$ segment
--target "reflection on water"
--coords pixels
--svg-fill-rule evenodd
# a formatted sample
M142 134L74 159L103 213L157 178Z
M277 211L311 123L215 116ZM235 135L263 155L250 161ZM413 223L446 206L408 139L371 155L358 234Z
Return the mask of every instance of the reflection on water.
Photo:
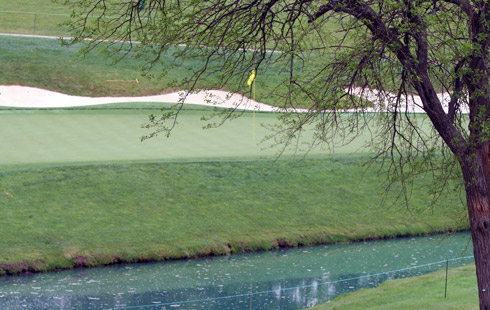
M0 278L0 309L195 309L299 309L330 300L340 295L357 289L376 286L387 280L423 274L445 268L445 260L471 255L470 235L466 232L448 235L312 247L164 263L113 266L101 268L75 270L23 276ZM450 262L451 267L470 263L473 259L458 259ZM438 263L420 267L433 261Z

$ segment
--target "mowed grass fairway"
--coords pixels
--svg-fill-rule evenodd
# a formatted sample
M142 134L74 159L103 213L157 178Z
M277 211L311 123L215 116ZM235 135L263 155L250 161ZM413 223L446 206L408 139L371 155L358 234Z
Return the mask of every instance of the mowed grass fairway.
M268 132L260 123L275 124L276 116L272 114L256 113L256 121L255 140L253 134L253 113L246 113L243 117L228 123L217 129L203 130L207 122L199 120L204 115L210 115L210 112L196 110L186 111L179 116L177 128L168 139L163 136L141 142L141 137L152 131L140 128L148 119L148 115L162 113L157 110L120 110L107 108L92 110L58 110L46 111L34 110L0 111L2 122L0 132L7 147L0 150L0 165L18 165L74 163L118 161L167 160L206 160L220 158L244 159L252 157L257 158L265 156L270 158L279 152L279 148L268 148L267 144L259 145L259 143ZM325 153L321 149L312 153ZM293 154L293 149L285 154Z
M59 3L55 3L50 0L22 0L18 1L0 1L0 32L8 33L27 34L50 35L57 36L66 35L66 29L59 25L69 19L70 12L69 8Z
M429 179L418 179L409 204L420 212L408 213L404 204L395 201L395 193L383 200L384 188L375 169L368 170L360 165L368 158L368 154L351 155L360 147L362 139L333 155L323 149L314 149L306 160L295 148L287 150L284 157L277 161L271 161L278 150L258 143L267 132L263 127L256 125L256 140L252 135L252 113L246 113L240 118L217 129L203 130L200 117L209 114L209 110L192 108L183 111L176 129L169 140L163 137L140 143L140 137L148 132L140 128L150 113L159 113L144 104L125 104L85 109L41 110L0 110L0 131L5 146L0 151L0 187L4 192L0 197L1 212L0 227L0 273L14 273L25 270L46 270L122 262L162 260L213 254L269 249L279 247L397 236L467 228L463 207L456 197L445 197L432 209L423 209L431 202L426 189ZM256 113L256 123L274 124L277 115L271 113Z

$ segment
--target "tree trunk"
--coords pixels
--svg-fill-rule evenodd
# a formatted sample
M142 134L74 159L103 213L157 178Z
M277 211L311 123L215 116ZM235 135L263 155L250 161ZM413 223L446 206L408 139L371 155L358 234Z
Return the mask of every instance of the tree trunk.
M473 244L480 305L480 310L490 310L490 194L488 187L490 174L489 142L485 142L482 147L463 158L461 164L465 183L466 197L472 237Z

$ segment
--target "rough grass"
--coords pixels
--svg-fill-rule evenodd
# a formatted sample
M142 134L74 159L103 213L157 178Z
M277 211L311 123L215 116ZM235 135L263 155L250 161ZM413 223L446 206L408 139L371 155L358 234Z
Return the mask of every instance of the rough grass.
M444 298L445 276L445 270L417 277L399 280L389 281L383 283L378 287L370 289L365 289L342 296L330 302L314 307L315 310L331 310L338 309L361 310L374 309L378 310L389 309L409 310L416 309L424 310L451 309L458 310L463 309L468 310L479 309L475 270L474 264L458 268L449 269L448 278L447 298Z
M282 246L293 246L431 233L439 231L467 229L468 225L464 218L464 207L444 197L434 209L424 210L410 214L403 204L395 203L393 195L381 204L383 190L376 173L367 173L360 179L364 169L359 165L363 158L345 156L333 159L315 159L299 161L278 161L273 165L267 161L127 164L42 168L1 171L0 182L5 192L0 196L2 212L0 223L0 266L3 273L14 273L25 270L46 270L124 262L159 260L270 249ZM429 204L424 182L418 183L410 200L410 207L417 208Z
M204 62L198 59L187 60L179 68L173 67L175 59L171 52L164 54L162 58L163 62L152 69L153 77L144 77L142 69L144 63L143 59L136 58L131 54L115 64L112 60L95 51L81 59L79 52L80 45L68 47L62 46L59 40L55 39L17 37L2 36L0 42L2 69L0 73L0 84L7 85L22 85L38 87L73 95L92 96L133 96L159 94L184 89L184 85L175 85L175 81L191 76L193 70L202 66ZM261 102L275 105L278 101L273 99L270 95L271 90L279 85L281 78L278 69L271 68L257 76L256 99ZM195 87L199 88L217 88L219 76L209 75L203 77ZM233 85L243 93L251 96L249 86L245 85ZM160 76L162 71L166 71L166 76ZM136 78L140 83L134 83Z
M0 84L16 84L43 88L61 92L67 94L89 96L132 96L157 94L169 90L166 86L178 76L182 77L189 74L185 68L170 72L165 80L144 78L141 69L143 62L130 56L115 65L112 60L99 53L95 52L84 58L80 58L79 46L63 47L58 39L48 39L13 37L3 36L0 45L2 52L0 60L4 65L0 77ZM107 80L122 80L126 82L111 82ZM125 81L138 79L139 83ZM195 65L189 62L190 66ZM155 68L157 73L159 68Z

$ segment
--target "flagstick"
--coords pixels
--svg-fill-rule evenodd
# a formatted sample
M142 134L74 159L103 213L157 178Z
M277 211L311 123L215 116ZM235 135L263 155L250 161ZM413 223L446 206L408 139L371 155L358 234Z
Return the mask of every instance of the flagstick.
M253 91L252 100L255 102L255 80L256 74L255 70L252 70L252 72L247 82L248 86L252 87ZM253 138L255 141L255 103L253 103L254 104L253 113Z
M253 115L253 138L255 141L255 102L253 103L254 104ZM255 79L254 78L253 85L253 100L255 101Z

